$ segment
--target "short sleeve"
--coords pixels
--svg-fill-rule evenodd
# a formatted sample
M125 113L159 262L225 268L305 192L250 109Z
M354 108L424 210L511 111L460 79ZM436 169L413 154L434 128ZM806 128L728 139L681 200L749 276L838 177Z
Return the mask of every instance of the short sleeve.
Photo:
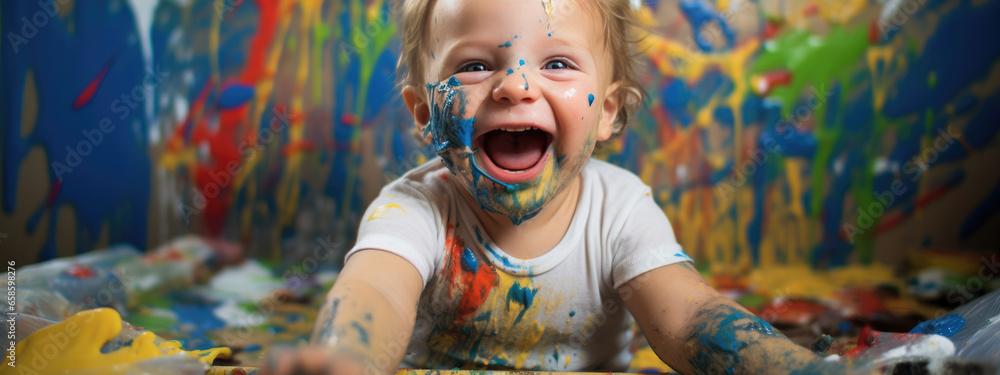
M407 184L396 182L384 188L379 196L371 203L361 219L356 245L345 255L345 261L358 251L368 249L375 249L390 252L407 260L417 269L425 286L434 270L437 256L443 246L443 234L436 228L441 228L442 217L440 208L430 194Z
M684 261L692 262L691 258L684 252L677 241L672 228L665 214L652 198L648 186L632 208L627 214L621 232L614 243L614 253L612 257L612 285L616 289L630 280L644 273L660 267Z

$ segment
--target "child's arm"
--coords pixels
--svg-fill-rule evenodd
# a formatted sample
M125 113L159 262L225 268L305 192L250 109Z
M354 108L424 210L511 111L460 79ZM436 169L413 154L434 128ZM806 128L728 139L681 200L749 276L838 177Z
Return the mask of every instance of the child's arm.
M793 342L765 322L710 287L689 262L681 262L658 268L636 277L618 288L618 292L635 318L656 354L676 371L686 374L759 373L785 373L808 367L816 369L823 364L815 354Z
M415 323L416 307L423 286L421 277L415 267L405 259L389 252L374 250L362 250L351 256L330 291L318 316L311 340L311 347L301 350L272 354L264 373L289 374L293 373L326 374L394 374L405 353Z

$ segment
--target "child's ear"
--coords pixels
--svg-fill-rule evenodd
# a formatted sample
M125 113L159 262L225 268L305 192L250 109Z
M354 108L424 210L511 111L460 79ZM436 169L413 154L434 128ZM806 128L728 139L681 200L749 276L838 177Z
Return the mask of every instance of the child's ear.
M621 86L620 82L616 82L608 86L604 96L604 101L602 104L602 113L597 134L597 141L605 141L611 138L614 132L614 124L617 118L618 113L621 107L621 96L619 90Z
M411 85L407 85L402 89L402 94L405 105L413 117L419 134L423 134L425 128L430 120L430 110L428 102L426 98L423 94L423 91Z

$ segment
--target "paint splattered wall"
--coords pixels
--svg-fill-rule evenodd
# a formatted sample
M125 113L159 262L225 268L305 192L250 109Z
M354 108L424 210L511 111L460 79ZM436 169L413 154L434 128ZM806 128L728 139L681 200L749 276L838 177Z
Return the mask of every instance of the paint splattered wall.
M2 86L0 105L0 248L23 263L83 252L118 242L144 249L189 232L238 240L258 256L288 258L321 246L349 246L362 212L384 183L426 159L429 150L412 139L410 118L396 92L394 69L400 43L392 6L381 0L340 0L90 1L4 1L0 7ZM1000 1L891 0L887 1L683 0L645 2L642 20L653 33L643 42L643 81L650 96L646 109L601 157L631 169L651 185L688 253L722 270L791 263L824 266L876 261L897 262L902 254L927 248L996 249L1000 244L1000 175L994 171L1000 150L994 138L1000 124L1000 45L991 39L1000 33Z

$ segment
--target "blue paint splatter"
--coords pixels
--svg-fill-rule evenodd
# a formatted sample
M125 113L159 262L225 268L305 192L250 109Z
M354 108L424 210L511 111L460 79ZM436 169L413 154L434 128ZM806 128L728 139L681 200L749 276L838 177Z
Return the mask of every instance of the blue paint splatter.
M506 43L498 45L498 48L508 48L512 46L512 43L509 41L506 42Z
M522 78L523 78L525 83L524 84L524 90L529 90L529 86L528 82L524 73L522 73Z
M522 59L520 60L519 61L519 66L523 66L525 65L525 61Z
M575 310L573 310L569 312L569 316L571 317L575 316L576 313Z
M254 87L247 85L241 85L235 84L226 88L219 97L218 104L219 108L225 109L234 108L244 104L254 96Z
M448 85L456 87L461 86L462 86L461 82L456 79L458 78L454 77L450 77L448 81Z
M548 32L548 37L551 37L552 35L551 31L549 34Z
M360 337L361 344L362 343L366 345L369 345L368 336L366 330L357 322L355 321L351 323L351 326L357 330Z
M595 99L595 96L593 94L589 94L588 97L589 106L593 106L592 105Z
M470 248L466 247L463 251L462 256L462 268L469 272L473 272L474 273L478 270L479 264L478 260L473 252Z
M508 69L507 71L507 75L513 74L514 72L514 70L512 69Z
M519 282L515 282L508 291L507 298L507 309L510 309L511 300L522 305L521 311L516 318L514 324L520 321L524 314L530 306L534 297L537 293L538 289L533 289L529 287L521 287Z
M963 328L967 321L962 316L955 314L949 314L938 318L922 322L913 328L909 333L936 334L946 337L950 337L955 335Z

